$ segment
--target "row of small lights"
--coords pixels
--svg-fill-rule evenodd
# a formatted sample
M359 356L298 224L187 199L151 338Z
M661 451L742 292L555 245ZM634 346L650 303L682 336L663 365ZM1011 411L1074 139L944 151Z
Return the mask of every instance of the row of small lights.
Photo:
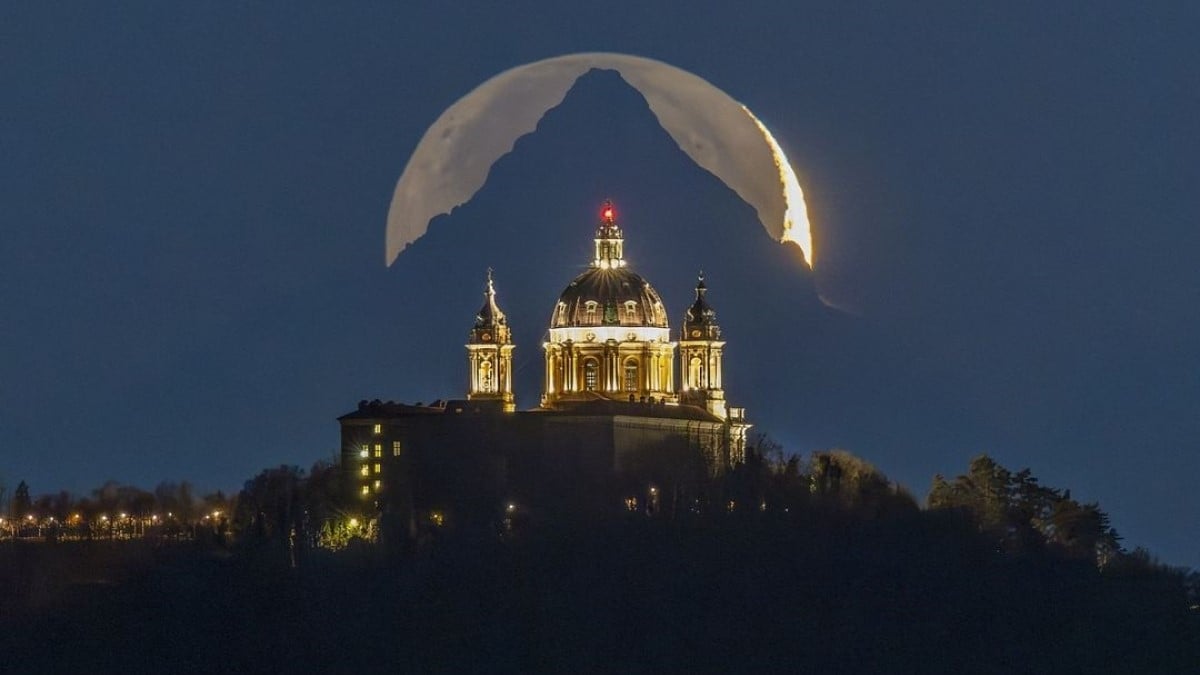
M215 519L219 518L223 512L219 510L215 510L211 514L207 514L203 516L202 520ZM81 514L74 514L67 520L70 522L79 522L82 518ZM119 522L131 518L127 513L123 512L118 515ZM29 514L24 518L28 522L34 522L38 519L32 514ZM109 519L108 515L103 514L98 518L102 522L107 522ZM157 522L159 518L158 514L154 514L149 517L152 522ZM57 521L55 517L51 516L46 519L52 523ZM0 525L6 524L6 519L0 516ZM168 512L166 517L171 518L174 517L172 512ZM17 521L7 521L10 522L19 522L19 518Z

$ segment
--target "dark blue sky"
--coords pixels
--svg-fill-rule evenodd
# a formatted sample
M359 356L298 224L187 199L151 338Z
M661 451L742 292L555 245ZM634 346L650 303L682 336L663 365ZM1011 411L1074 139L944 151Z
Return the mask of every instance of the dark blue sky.
M88 489L109 478L148 486L168 478L230 489L265 466L331 457L338 443L335 417L363 398L422 400L461 395L465 374L462 345L490 264L516 330L521 404L537 403L541 335L558 292L587 261L596 205L609 196L621 206L631 261L662 293L677 326L698 266L709 272L711 295L728 338L728 395L792 452L845 446L923 495L934 472L957 474L980 451L1104 506L1130 545L1147 545L1170 562L1200 566L1200 268L1200 205L1195 187L1200 146L1200 11L1194 4L965 7L956 2L905 9L886 2L824 11L781 2L735 9L728 3L597 5L564 10L554 3L365 4L320 8L125 4L120 8L4 3L0 16L0 481L28 480L34 492ZM555 55L595 49L655 57L699 74L750 106L786 148L808 194L819 262L812 276L762 233L750 208L676 149L636 94L611 73L593 73L494 169L485 189L386 269L382 263L385 219L394 184L425 128L454 100L504 68ZM814 299L817 290L857 315L827 311Z

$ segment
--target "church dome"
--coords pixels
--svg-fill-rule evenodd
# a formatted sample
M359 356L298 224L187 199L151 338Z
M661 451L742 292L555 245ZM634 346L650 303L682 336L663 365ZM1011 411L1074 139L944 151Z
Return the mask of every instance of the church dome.
M574 279L561 294L552 316L550 328L605 326L627 326L668 328L667 315L658 292L642 277L626 267L608 268L592 267Z
M640 276L628 268L623 258L623 234L616 222L615 209L611 201L606 201L601 212L601 219L595 234L595 254L589 269L574 279L562 293L551 316L550 329L608 326L668 329L667 317L659 294Z

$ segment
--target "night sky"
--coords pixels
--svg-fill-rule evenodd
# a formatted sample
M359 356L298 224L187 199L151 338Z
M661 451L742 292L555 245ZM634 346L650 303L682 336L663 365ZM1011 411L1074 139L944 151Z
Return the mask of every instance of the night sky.
M150 488L166 479L231 490L264 467L333 458L339 440L335 418L366 398L420 401L462 396L466 380L464 343L490 266L516 335L518 403L536 406L542 374L541 340L558 293L588 263L598 204L610 196L620 209L628 259L661 293L677 329L700 267L727 338L726 385L729 398L791 453L841 446L867 459L921 496L935 471L954 476L980 451L1106 508L1128 547L1143 544L1172 564L1200 565L1200 229L1200 39L1200 5L1081 3L1076 7L859 4L834 10L801 9L789 4L580 5L481 2L272 8L234 5L3 3L0 10L0 480L11 489L24 478L34 493L87 490L110 478ZM386 268L383 263L385 221L394 186L420 136L442 110L494 73L541 58L580 51L615 51L660 59L704 77L753 109L788 152L807 195L817 252L815 273L804 268L795 249L770 242L749 206L684 155L658 125L642 98L611 72L593 72L493 169L485 188Z

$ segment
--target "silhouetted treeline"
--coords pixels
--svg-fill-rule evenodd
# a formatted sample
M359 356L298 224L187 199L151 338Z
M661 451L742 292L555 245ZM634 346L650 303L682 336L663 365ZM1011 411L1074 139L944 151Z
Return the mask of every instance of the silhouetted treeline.
M199 496L189 482L162 482L151 491L109 480L83 497L64 490L32 497L26 481L19 482L10 500L5 500L6 492L0 485L0 538L29 538L53 541L62 538L87 538L100 537L126 539L148 536L193 536L198 526L210 529L226 528L233 501L219 490Z
M372 545L352 534L338 546L319 547L323 524L361 517L360 503L338 493L337 467L319 464L308 471L286 466L264 471L243 486L233 520L239 544L231 557L214 549L187 549L118 584L90 587L73 602L23 616L19 625L0 626L4 653L39 671L159 672L171 669L219 672L513 672L1194 673L1200 660L1200 618L1194 573L1160 564L1143 551L1125 552L1099 506L1074 502L1068 491L1042 486L1028 470L1012 472L986 457L975 458L960 477L935 479L926 508L867 462L841 450L791 458L760 438L743 464L725 473L656 474L657 505L616 501L609 512L512 514L501 504L491 531L429 523L414 546ZM616 498L633 488L619 481L599 488ZM56 635L54 650L34 649L37 635Z

